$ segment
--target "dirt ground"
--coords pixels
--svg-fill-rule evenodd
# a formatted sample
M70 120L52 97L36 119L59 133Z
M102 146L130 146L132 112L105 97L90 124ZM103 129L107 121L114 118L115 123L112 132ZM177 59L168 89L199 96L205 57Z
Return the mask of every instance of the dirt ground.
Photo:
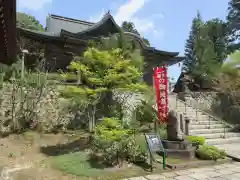
M30 165L30 167L23 170L17 171L11 174L14 180L73 180L78 178L69 175L65 175L60 172L53 169L45 162L49 157L46 153L41 152L41 147L49 147L47 146L57 147L56 145L65 143L66 142L73 141L73 137L67 136L62 134L52 135L54 134L45 135L41 135L34 133L27 133L23 135L12 135L8 137L4 138L0 138L0 167L11 168L18 166L23 167L21 166ZM60 152L56 149L55 150L56 152Z

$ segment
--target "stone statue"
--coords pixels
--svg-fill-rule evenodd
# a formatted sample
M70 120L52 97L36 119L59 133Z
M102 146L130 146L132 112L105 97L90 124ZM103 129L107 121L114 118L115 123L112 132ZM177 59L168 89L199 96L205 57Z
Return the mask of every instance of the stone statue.
M168 140L172 140L173 141L178 140L182 140L184 135L181 130L180 127L179 118L177 112L173 110L171 110L168 115L167 133Z

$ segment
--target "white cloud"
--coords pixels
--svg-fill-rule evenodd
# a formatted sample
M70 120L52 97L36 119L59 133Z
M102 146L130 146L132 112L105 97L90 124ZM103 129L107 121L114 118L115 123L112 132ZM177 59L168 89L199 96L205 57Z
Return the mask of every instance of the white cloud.
M140 34L145 35L143 34L151 33L151 35L152 35L156 38L162 37L163 33L163 30L158 27L156 27L156 25L154 21L155 20L153 20L149 18L143 19L137 18L133 18L129 21L133 22L136 28L140 33Z
M155 20L164 17L162 13L152 14L151 14L146 18L140 18L136 16L136 13L143 8L145 7L143 6L151 0L129 0L128 2L119 7L114 17L115 21L120 25L121 25L123 21L129 21L133 22L136 27L137 30L143 35L150 32L153 33L154 37L159 37L164 33L156 27Z
M124 21L130 21L136 12L143 8L145 4L146 3L150 1L151 0L130 0L130 1L126 3L121 6L120 7L117 12L115 16L115 19L118 24L120 24Z
M48 4L52 2L52 0L18 0L19 7L22 8L27 8L31 10L36 10L34 11L42 9L44 5Z
M128 21L133 22L137 30L143 35L150 34L156 38L162 37L163 33L163 30L156 25L160 24L155 22L160 19L164 18L164 14L162 13L149 14L147 17L143 18L138 18L137 13L142 9L143 9L146 4L147 3L152 0L129 0L124 4L120 5L117 9L116 13L113 16L118 25L121 25L123 21ZM94 22L98 22L104 15L107 11L103 9L102 10L102 11L95 16L91 16L89 20L90 21Z

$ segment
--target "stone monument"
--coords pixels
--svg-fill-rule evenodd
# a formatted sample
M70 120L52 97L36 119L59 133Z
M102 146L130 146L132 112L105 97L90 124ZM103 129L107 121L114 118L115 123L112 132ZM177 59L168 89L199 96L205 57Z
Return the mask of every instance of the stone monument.
M178 116L178 113L176 111L172 110L171 110L168 115L167 133L167 136L168 140L172 141L179 140L183 140L183 134L180 127L180 122L179 122L180 120Z

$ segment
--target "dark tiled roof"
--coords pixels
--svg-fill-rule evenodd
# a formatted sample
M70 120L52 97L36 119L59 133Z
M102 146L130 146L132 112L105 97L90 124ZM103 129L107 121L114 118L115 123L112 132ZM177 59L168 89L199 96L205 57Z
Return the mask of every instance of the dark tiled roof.
M105 26L109 26L107 24L111 25L111 30L109 28L109 34L110 32L111 31L113 31L110 33L117 33L121 31L121 29L117 24L113 18L111 14L107 13L106 13L102 19L98 22L93 25L87 29L84 30L76 34L81 35L86 34L92 31L94 31L100 28L105 25Z
M60 16L54 15L49 15L47 18L46 27L47 25L47 31L50 32L54 32L54 33L59 35L62 29L73 33L77 33L85 30L94 25L94 23L92 23L84 21L74 19Z
M56 19L61 19L62 20L71 22L76 23L82 24L93 25L96 23L82 20L71 18L61 16L52 14L49 14L49 17Z

